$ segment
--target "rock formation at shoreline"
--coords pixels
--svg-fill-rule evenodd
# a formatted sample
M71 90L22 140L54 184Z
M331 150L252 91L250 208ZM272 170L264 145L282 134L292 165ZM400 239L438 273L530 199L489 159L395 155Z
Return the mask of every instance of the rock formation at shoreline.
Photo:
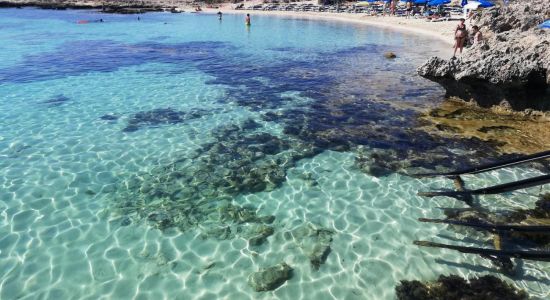
M105 0L101 1L91 0L5 0L0 2L0 8L13 7L30 7L28 6L38 7L46 9L57 9L61 10L66 9L100 9L106 13L120 13L124 14L141 13L155 11L171 10L179 2L175 1L151 0L141 1L119 0Z
M442 276L436 281L423 283L417 280L409 281L403 280L396 288L397 299L402 300L435 300L472 299L501 300L499 299L519 300L528 299L529 297L526 292L519 290L507 283L493 276L488 275L478 278L473 278L468 281L456 275Z
M549 146L550 134L548 130L550 123L550 112L543 112L526 109L522 111L515 111L508 105L501 104L488 108L479 107L475 102L467 102L451 97L436 107L427 111L420 116L419 123L423 124L422 128L430 134L449 138L451 137L476 138L487 142L492 141L499 153L534 153L547 150Z
M550 100L550 30L537 28L544 20L550 18L550 7L547 0L512 1L508 7L495 7L483 10L482 14L474 18L474 24L479 26L486 40L481 43L474 45L463 53L459 58L446 60L434 56L417 69L419 74L442 83L451 95L458 96L466 100L470 97L479 101L478 97L491 99L480 99L488 106L496 104L502 100L507 100L515 109L523 109L528 108L514 102L514 98L518 98L519 102L524 102L537 97L537 102ZM549 109L548 105L537 109Z

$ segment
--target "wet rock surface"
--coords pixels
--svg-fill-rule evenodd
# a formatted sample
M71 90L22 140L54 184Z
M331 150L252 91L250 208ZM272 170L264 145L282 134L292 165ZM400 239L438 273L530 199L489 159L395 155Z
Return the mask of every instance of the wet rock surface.
M423 130L416 118L417 113L411 110L394 108L384 103L371 103L367 105L359 102L342 104L329 101L321 102L306 110L293 110L287 111L279 117L285 124L285 133L313 144L321 148L337 151L355 151L358 156L358 168L374 176L383 176L396 171L406 173L418 168L432 169L437 168L456 168L460 165L468 164L470 159L488 158L492 155L496 156L495 143L483 141L475 137L464 139L449 136L445 137L438 137ZM450 149L466 149L470 149L470 157L456 155ZM265 120L272 119L267 114Z
M490 275L474 278L468 280L456 275L451 275L447 276L441 275L437 281L429 282L422 282L415 280L412 281L402 280L396 288L397 299L402 300L450 300L473 299L500 300L504 299L513 300L522 300L529 299L528 295L523 291L517 289L502 280Z
M550 147L550 133L547 129L550 124L550 114L536 111L528 110L520 112L514 111L507 102L488 108L481 107L471 102L465 102L458 99L448 99L437 107L429 110L420 116L420 120L425 121L424 130L432 134L447 137L476 138L493 144L500 153L533 153L545 151Z
M284 262L279 264L278 264L253 273L248 277L248 282L251 287L257 292L264 291L268 291L273 290L280 286L286 281L291 278L292 274L292 268Z
M497 213L494 213L477 208L467 209L447 209L444 211L447 219L459 221L474 224L513 224L537 226L550 224L550 194L543 194L532 209L521 209L509 212L505 211ZM495 248L509 249L539 247L544 247L550 245L550 237L547 233L527 232L502 231L495 234L498 235L498 243ZM470 232L475 229L466 229L458 225L455 230L466 230ZM488 233L486 230L482 232Z
M418 68L419 75L435 79L446 87L451 96L457 96L467 100L471 97L480 103L495 104L505 99L509 101L515 109L534 108L544 110L550 109L550 93L548 89L550 85L550 31L538 28L539 24L550 17L550 7L547 0L531 0L527 1L510 1L510 5L503 7L495 7L483 10L480 16L474 17L474 23L481 28L485 41L474 45L458 58L448 60L436 57L431 58ZM536 101L528 99L535 97Z

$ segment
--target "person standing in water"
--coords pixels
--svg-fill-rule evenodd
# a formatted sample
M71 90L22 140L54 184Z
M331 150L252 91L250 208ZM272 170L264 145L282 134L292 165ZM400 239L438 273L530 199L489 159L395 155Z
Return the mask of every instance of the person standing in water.
M247 14L245 20L245 25L249 26L251 25L251 21L250 14Z
M218 18L221 22L222 18L222 12L220 11L216 14L218 15Z

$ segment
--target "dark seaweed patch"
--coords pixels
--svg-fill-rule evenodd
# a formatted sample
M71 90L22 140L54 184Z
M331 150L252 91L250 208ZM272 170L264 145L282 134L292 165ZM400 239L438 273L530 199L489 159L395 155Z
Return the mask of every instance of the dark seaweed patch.
M100 117L101 120L110 121L115 121L119 119L119 116L111 114L107 114Z
M397 299L402 300L442 300L475 299L498 300L504 299L513 300L525 300L529 298L526 292L518 289L496 277L488 275L477 278L473 278L468 281L457 275L451 275L447 276L441 275L437 281L424 283L416 280L410 281L402 280L396 288Z
M204 61L214 56L217 49L228 47L228 45L220 42L193 42L177 44L144 43L134 44L124 44L107 40L93 40L91 41L77 41L64 44L56 51L27 56L21 63L11 67L0 69L0 82L8 82L21 83L55 79L79 75L90 72L112 72L121 68L153 62L176 64L183 64Z
M115 208L126 216L131 216L138 220L144 220L159 229L178 228L183 231L198 227L206 237L221 239L233 238L237 234L252 239L251 243L257 245L273 232L268 225L273 221L273 216L258 216L255 209L237 206L230 202L234 196L271 190L279 186L285 180L287 170L295 165L299 159L316 155L320 149L291 138L281 138L258 130L259 123L249 120L239 125L227 125L213 131L214 142L204 144L192 157L182 156L173 158L173 163L159 166L145 174L138 174L127 183L121 184Z
M413 65L387 64L378 58L387 50L384 46L368 45L324 53L307 60L287 60L266 64L258 64L237 51L218 51L223 50L235 50L227 44L216 42L194 42L175 44L143 43L135 44L125 44L109 41L82 41L67 44L52 53L29 56L19 65L0 70L0 82L24 82L49 79L92 72L110 72L119 68L151 62L169 63L174 67L169 72L176 74L187 71L191 65L213 77L209 84L220 84L227 87L227 96L219 101L230 101L253 110L265 112L266 120L282 123L285 132L302 141L322 148L341 151L352 149L360 145L375 149L395 151L389 154L403 164L392 164L391 171L401 170L404 165L431 168L438 166L453 168L483 161L497 154L494 143L474 139L446 138L436 138L418 129L417 112L400 108L378 101L381 99L397 103L412 98L428 101L443 98L443 90L439 91L437 85L415 75ZM153 113L138 116L125 127L124 132L134 132L144 126L158 126L164 124L177 124L187 117L169 111L167 116L157 116ZM293 99L282 95L290 90L312 100L307 104L288 103ZM387 85L373 84L379 74L389 74L394 76L377 80ZM468 156L459 156L450 151L452 147L467 152ZM267 114L271 110L277 110L276 114Z
M390 152L382 156L379 150L376 157L362 164L376 164L373 174L384 174L419 167L432 169L438 167L455 168L489 159L497 153L495 149L496 142L488 142L473 138L469 139L436 137L420 129L417 111L389 104L389 102L379 101L372 95L378 93L377 98L383 97L395 103L407 98L432 99L442 99L443 91L436 93L437 89L430 83L413 74L409 76L399 75L399 86L388 89L387 93L380 93L381 87L369 87L370 78L375 77L373 70L397 71L408 72L407 66L397 66L389 67L371 58L384 52L382 47L369 45L347 49L309 61L288 61L270 65L254 66L241 62L235 66L228 62L223 72L217 73L204 64L199 68L215 77L210 83L241 87L228 90L228 99L242 106L263 112L264 121L283 123L284 133L321 148L339 151L346 151L361 146ZM289 91L293 91L312 100L308 103L286 105L290 99L282 94ZM351 57L356 57L364 54L364 60L370 63L363 69L346 62ZM469 156L458 156L456 148L466 152ZM365 79L365 85L354 84ZM349 67L353 72L343 69ZM259 76L265 80L259 81Z
M61 94L59 95L57 95L49 99L42 102L40 103L45 104L50 107L56 107L64 104L70 101L71 100L67 97Z
M126 132L134 132L143 127L157 127L161 125L171 125L181 123L188 120L199 118L207 114L207 112L202 110L193 110L185 112L175 110L171 108L163 108L159 109L155 109L150 111L144 111L136 113L128 120L128 125L121 131Z

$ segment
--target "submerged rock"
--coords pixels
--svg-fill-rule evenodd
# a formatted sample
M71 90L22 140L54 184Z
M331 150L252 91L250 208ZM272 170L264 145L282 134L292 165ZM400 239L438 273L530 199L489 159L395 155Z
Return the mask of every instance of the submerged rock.
M369 154L364 153L364 148L359 148L355 160L355 166L365 173L377 177L381 177L389 175L396 170L404 171L405 168L409 167L407 160L400 160L396 151L390 149L385 151L377 149L373 149Z
M49 99L42 102L40 103L45 104L50 107L54 107L59 106L66 103L70 101L71 100L67 97L61 94L59 95L57 95Z
M203 144L191 157L179 154L172 157L172 162L153 168L149 171L132 177L126 182L121 182L114 208L116 212L125 216L130 216L137 221L144 220L153 227L163 230L171 228L177 228L182 231L198 228L203 238L230 239L238 236L248 240L251 246L261 246L275 230L270 225L275 220L274 216L259 214L256 208L231 203L235 196L273 190L286 180L286 173L299 159L317 154L319 150L290 137L285 139L257 130L260 125L252 120L247 120L241 124L224 126L213 131L212 138L216 141Z
M101 120L109 121L113 121L118 120L119 116L112 114L106 114L100 117Z
M286 281L291 278L292 274L292 268L284 262L273 266L272 266L257 272L255 272L249 275L248 280L249 285L257 292L274 290L280 286Z
M541 195L539 200L535 203L535 208L531 210L525 210L522 212L525 212L528 217L544 219L550 219L550 193L546 193L546 194Z
M331 230L320 227L311 223L307 223L291 231L291 234L293 238L305 254L309 259L312 267L314 270L318 270L321 264L325 262L331 250L330 246L334 232Z
M468 281L457 275L451 275L447 276L441 275L437 281L423 283L416 280L410 281L402 280L396 288L396 295L398 300L452 300L471 299L500 300L504 299L511 300L525 300L529 298L525 291L517 289L511 285L493 276L489 275L471 279Z
M511 212L504 212L494 213L477 208L461 209L451 208L447 208L444 212L448 220L463 222L472 225L489 225L493 224L502 225L528 225L533 226L548 225L550 222L550 194L544 194L536 203L534 209L518 210ZM526 248L548 247L550 244L550 236L544 232L530 232L509 230L493 231L479 230L482 238L487 238L491 239L495 249L500 250L513 250L519 247ZM486 255L482 257L490 260L502 273L513 276L517 274L521 265L514 265L514 261L508 258ZM455 230L467 231L469 236L474 232L479 231L475 227L457 226Z
M136 113L128 120L128 124L123 130L123 132L133 132L138 130L143 127L153 127L161 125L177 124L189 120L199 118L208 113L203 110L192 110L185 112L173 110L172 108L164 108L162 109L156 109L149 111L145 111Z

